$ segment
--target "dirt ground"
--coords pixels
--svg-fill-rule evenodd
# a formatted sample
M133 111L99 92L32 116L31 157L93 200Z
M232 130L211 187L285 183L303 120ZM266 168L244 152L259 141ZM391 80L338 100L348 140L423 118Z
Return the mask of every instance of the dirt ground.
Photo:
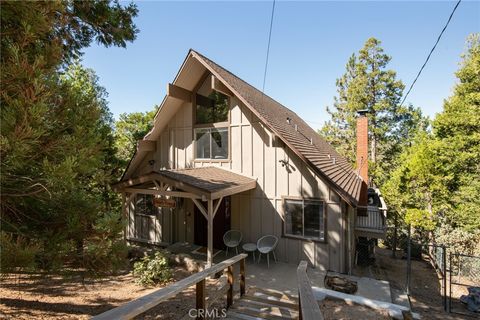
M148 288L135 284L131 272L99 280L88 280L83 283L80 278L65 278L57 276L41 277L37 275L20 275L10 276L0 279L0 319L87 319L92 316L103 312L158 289L158 287ZM179 298L191 296L193 302L193 291L183 293L177 300L162 307L162 316L158 319L177 319L178 311L186 304ZM178 267L174 273L174 280L180 280L190 274L184 270ZM143 317L152 318L150 313Z
M412 260L411 269L411 291L410 300L413 311L419 313L423 319L432 319L436 320L451 319L466 319L465 316L457 314L444 312L442 303L441 284L435 270L428 261L422 260ZM380 248L376 248L376 260L374 265L369 268L356 269L358 275L376 278L376 279L389 281L392 289L404 291L406 283L406 268L407 264L406 260L401 258L402 252L398 250L396 259L391 257L391 251ZM459 291L454 296L459 296L464 293L467 289L457 289ZM464 308L454 299L453 303L459 307Z
M86 319L156 290L159 288L145 288L134 283L131 272L98 280L87 280L83 282L79 277L64 278L57 276L41 277L37 275L18 275L5 277L0 279L0 319ZM413 311L421 315L423 319L446 320L455 319L469 319L462 315L445 313L443 309L440 283L435 271L427 261L412 260L411 301ZM357 270L357 275L370 277L389 281L392 289L401 290L405 289L406 271L406 260L400 258L400 251L397 259L391 258L391 252L384 249L378 249L376 262L373 266ZM195 304L195 296L193 286L175 297L159 305L137 318L140 319L179 319L189 311ZM327 300L321 303L325 319L357 319L360 313L363 319L381 320L389 318L384 314L365 307L355 305L351 306L342 302ZM181 267L177 267L174 273L174 282L191 274ZM464 307L454 299L454 304L458 310ZM454 290L457 296L466 291L463 287L460 291ZM207 283L207 290L214 291L212 284Z

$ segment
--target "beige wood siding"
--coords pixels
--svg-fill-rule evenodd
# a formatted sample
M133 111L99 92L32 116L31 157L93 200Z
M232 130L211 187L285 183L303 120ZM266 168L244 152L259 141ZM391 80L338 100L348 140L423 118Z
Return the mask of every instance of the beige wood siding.
M346 210L342 210L340 198L323 179L318 176L277 137L272 134L237 98L230 98L230 133L229 140L230 160L215 161L207 160L195 161L194 156L193 129L193 109L191 103L183 103L157 140L157 150L147 155L142 164L137 170L138 174L147 172L152 169L148 162L151 158L155 160L154 169L217 166L257 179L258 186L255 190L232 196L232 206L231 228L242 230L245 242L256 242L262 235L273 234L279 237L277 256L281 261L296 263L303 259L307 260L312 266L342 272L346 271L347 253L345 228L348 217ZM326 217L326 241L321 243L283 237L283 209L282 198L287 196L324 199L324 213ZM168 237L173 241L193 241L193 204L188 199L182 212L175 218L174 234ZM283 167L280 160L287 164Z

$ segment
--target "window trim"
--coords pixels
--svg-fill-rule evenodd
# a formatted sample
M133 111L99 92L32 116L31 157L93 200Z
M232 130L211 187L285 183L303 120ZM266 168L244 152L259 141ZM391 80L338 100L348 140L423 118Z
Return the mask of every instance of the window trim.
M327 243L327 228L326 205L327 203L324 199L318 198L300 197L292 196L282 196L282 208L283 212L282 223L282 238L287 238L305 241L312 242L323 243ZM290 234L286 232L286 201L290 201L288 200L295 201L302 201L302 226L304 230L304 213L305 201L319 202L322 203L323 227L323 238L316 238L301 236Z
M229 162L230 160L230 128L229 126L223 127L214 127L208 126L210 127L203 127L193 128L194 160L196 162ZM219 159L212 158L212 145L211 130L213 129L226 129L227 133L228 147L227 154L227 158ZM204 130L206 129L210 130L210 158L198 158L196 157L197 155L196 151L197 149L196 130Z

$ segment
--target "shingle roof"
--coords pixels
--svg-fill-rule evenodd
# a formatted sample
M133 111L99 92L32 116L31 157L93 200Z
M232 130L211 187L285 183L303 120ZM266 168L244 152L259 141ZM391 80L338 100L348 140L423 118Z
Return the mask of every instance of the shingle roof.
M345 197L355 206L358 202L363 181L357 174L347 160L336 152L334 148L300 118L297 114L225 69L206 57L195 51L191 50L194 56L218 78L248 106L257 117L267 125L277 135L303 160L314 170L333 184L341 195ZM287 119L291 119L289 124Z
M203 191L213 193L246 185L251 184L255 187L256 180L244 176L239 174L216 167L202 167L200 168L192 168L172 170L162 170L158 171L159 174L166 177L189 185Z
M220 197L226 196L246 191L256 187L256 180L239 174L216 167L201 167L197 168L176 169L153 171L131 179L123 180L113 185L114 190L121 190L125 188L139 186L145 186L145 184L153 186L153 181L165 182L169 185L194 194L205 197L207 199L216 199Z

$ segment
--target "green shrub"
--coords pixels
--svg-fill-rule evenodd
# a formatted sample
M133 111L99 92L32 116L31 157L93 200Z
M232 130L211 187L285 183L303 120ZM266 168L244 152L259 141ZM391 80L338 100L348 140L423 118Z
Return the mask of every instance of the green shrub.
M172 276L172 274L169 266L168 259L163 252L158 251L152 256L148 256L144 257L139 261L134 263L134 269L133 273L136 278L135 281L140 284L145 286L149 286L153 285L162 284L170 280Z
M122 233L125 227L124 223L120 218L117 212L107 213L97 220L89 237L84 240L83 255L83 263L88 274L101 275L114 273L127 265L127 257L128 249L123 239Z
M21 236L18 236L8 233L2 231L0 234L0 273L5 274L20 271L29 271L35 269L36 263L35 259L37 254L40 252L40 246Z

